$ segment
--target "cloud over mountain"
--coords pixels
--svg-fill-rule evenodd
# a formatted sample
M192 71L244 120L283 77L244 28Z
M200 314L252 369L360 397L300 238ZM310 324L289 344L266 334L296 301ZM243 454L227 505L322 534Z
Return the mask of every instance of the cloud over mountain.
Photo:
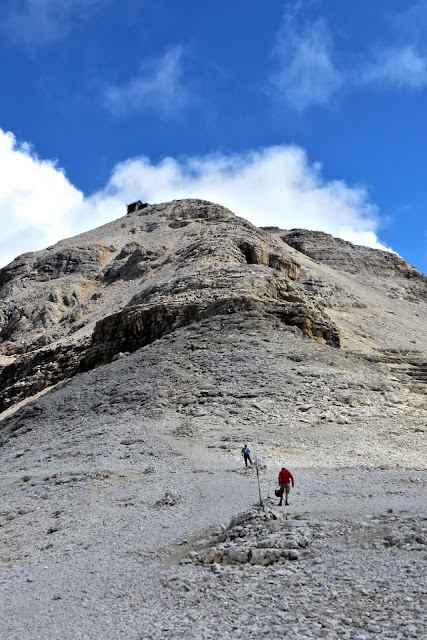
M2 179L0 186L0 216L2 231L0 243L0 264L7 263L20 253L41 248L71 234L71 222L70 213L72 209L81 206L84 195L68 181L64 173L53 161L39 159L28 144L19 144L11 132L5 133L0 128L0 167Z
M362 187L350 186L341 180L327 181L322 177L321 166L317 163L311 164L304 150L295 146L277 146L233 155L219 154L180 159L166 158L156 165L145 157L130 159L115 166L105 188L87 196L70 183L63 171L52 161L39 159L28 144L19 144L13 135L0 131L0 167L3 178L0 187L0 219L4 230L0 247L0 259L3 266L21 252L40 249L60 239L106 223L125 214L125 203L140 198L149 202L159 202L190 197L197 197L217 202L228 207L235 213L260 226L274 225L283 228L299 227L324 231L358 244L384 249L377 235L381 220L377 207L370 202L368 192Z

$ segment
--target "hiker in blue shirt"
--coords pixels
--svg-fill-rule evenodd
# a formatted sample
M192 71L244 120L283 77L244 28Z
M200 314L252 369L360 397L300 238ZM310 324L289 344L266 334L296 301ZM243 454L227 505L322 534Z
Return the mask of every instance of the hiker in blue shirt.
M252 462L250 456L250 450L246 444L245 444L241 451L243 458L244 456L245 465L247 468L248 464L248 460L252 466Z

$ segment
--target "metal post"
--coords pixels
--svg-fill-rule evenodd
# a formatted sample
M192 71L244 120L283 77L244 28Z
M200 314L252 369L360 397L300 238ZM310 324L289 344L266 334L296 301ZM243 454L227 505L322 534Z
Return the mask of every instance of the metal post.
M259 474L258 455L256 458L256 472L258 484L259 496L259 502L260 506L263 506L262 498L261 495L261 491Z

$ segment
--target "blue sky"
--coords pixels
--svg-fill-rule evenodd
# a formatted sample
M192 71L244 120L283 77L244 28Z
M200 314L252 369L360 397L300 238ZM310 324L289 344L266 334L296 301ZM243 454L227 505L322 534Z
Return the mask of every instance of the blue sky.
M151 203L192 196L218 201L256 224L320 229L360 244L391 249L427 273L426 169L427 163L427 0L359 0L356 4L336 0L266 1L134 0L3 0L0 9L0 52L2 75L0 110L0 216L3 232L0 238L0 266L22 252L40 249L63 237L87 230L123 215L125 203L140 198Z

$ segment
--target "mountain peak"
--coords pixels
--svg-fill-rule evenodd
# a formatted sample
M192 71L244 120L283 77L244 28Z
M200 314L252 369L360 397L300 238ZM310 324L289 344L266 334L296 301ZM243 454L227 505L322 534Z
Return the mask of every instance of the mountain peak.
M231 308L248 317L258 317L260 322L295 330L314 341L336 347L343 345L372 351L368 340L362 342L344 314L365 308L366 322L374 327L387 304L383 299L408 300L416 304L426 300L426 278L393 254L356 246L323 233L298 229L258 228L220 205L199 199L187 199L145 206L99 228L62 241L42 251L21 255L0 271L0 355L6 358L2 373L3 389L0 393L0 408L4 409L14 403L66 378L112 360L118 352L135 350L181 326L186 326L204 317L226 316ZM382 305L374 314L373 305ZM391 325L390 335L397 331Z

